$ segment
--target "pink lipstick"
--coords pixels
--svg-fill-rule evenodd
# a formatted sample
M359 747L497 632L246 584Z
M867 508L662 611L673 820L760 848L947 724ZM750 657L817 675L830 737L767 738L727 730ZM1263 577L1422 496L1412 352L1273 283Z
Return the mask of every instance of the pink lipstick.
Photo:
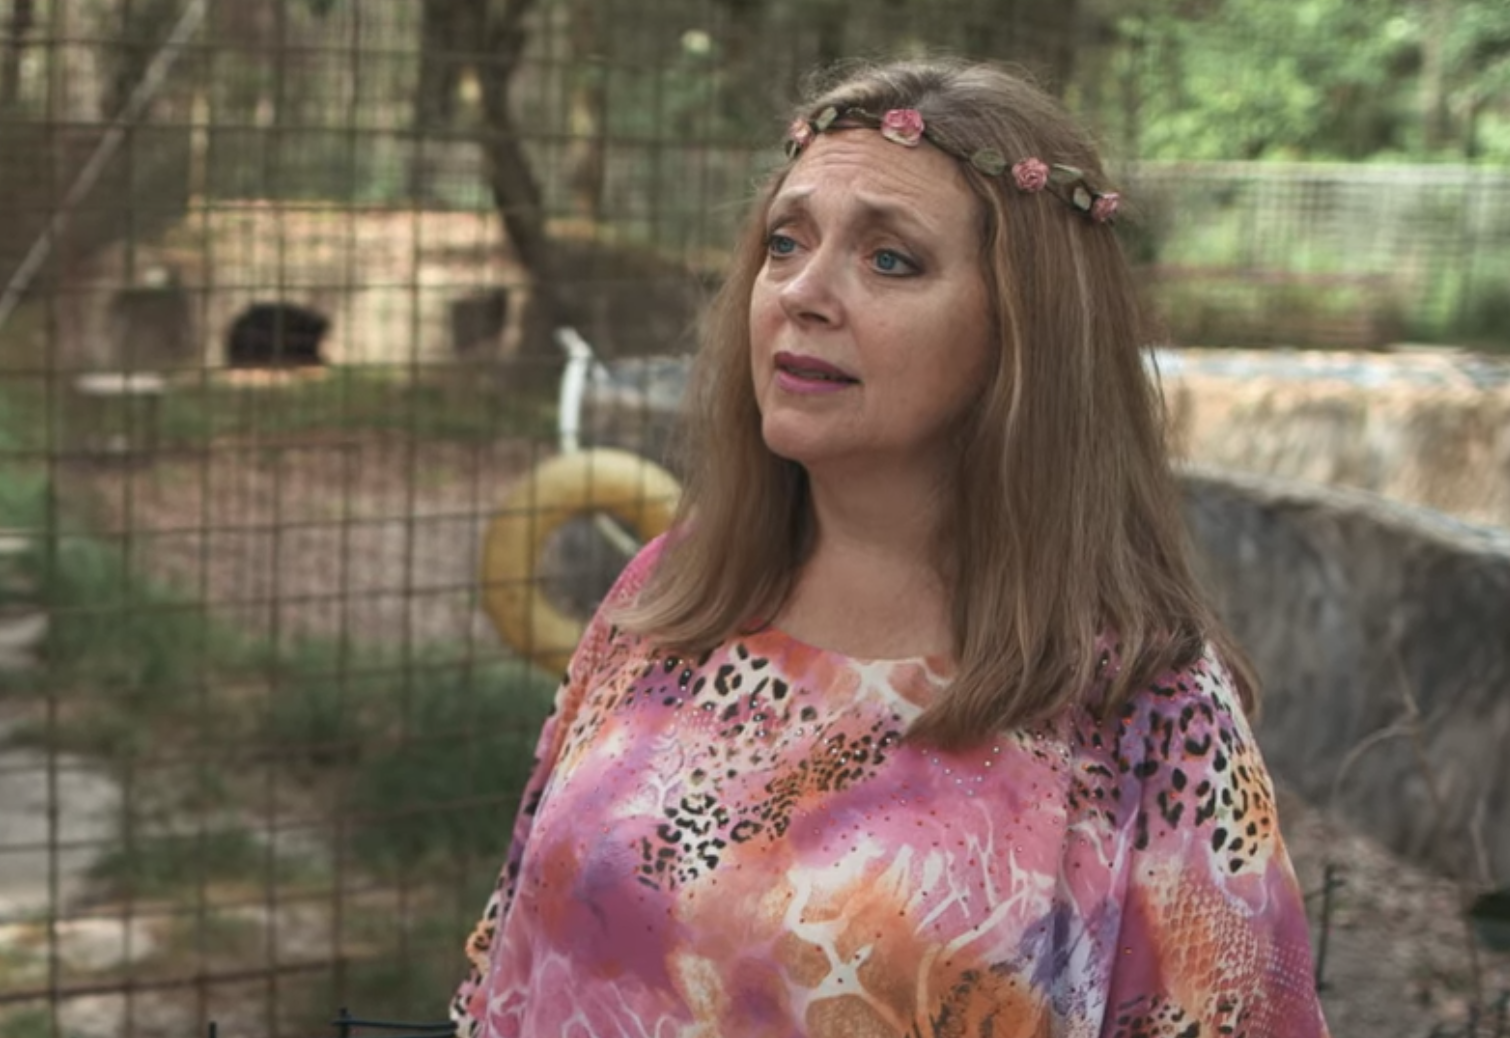
M781 351L775 355L776 381L779 387L788 392L803 394L821 394L838 392L856 384L860 381L834 365L817 358Z

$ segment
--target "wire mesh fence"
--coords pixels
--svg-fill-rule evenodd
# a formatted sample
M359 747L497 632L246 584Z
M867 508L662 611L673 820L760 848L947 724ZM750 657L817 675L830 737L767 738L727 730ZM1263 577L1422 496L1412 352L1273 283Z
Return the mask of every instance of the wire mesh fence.
M291 0L38 0L12 3L0 87L0 707L0 1037L143 1035L323 1034L336 1006L343 1035L377 1019L436 1017L462 969L461 942L491 886L554 677L501 637L487 610L484 545L506 491L565 446L557 326L575 327L605 360L580 418L583 442L662 454L679 364L643 356L685 352L753 178L774 160L780 110L807 69L846 54L940 47L1030 63L1105 126L1093 87L1110 47L1095 11L1056 1L818 4L667 0L488 4ZM1494 168L1159 163L1127 154L1120 169L1144 213L1124 229L1177 345L1377 347L1408 339L1504 343L1510 270L1510 172ZM1398 436L1369 456L1298 474L1381 489L1486 522L1510 516L1510 468L1495 451L1510 401L1500 367L1475 355L1430 361L1444 374L1397 407L1446 412L1418 463L1438 480L1456 451L1454 491L1378 477L1400 466ZM1260 399L1222 441L1204 405L1255 385L1253 369L1206 370L1189 358L1189 407L1171 392L1186 441L1239 466L1291 474L1320 457L1311 439L1261 458L1251 449L1254 412L1295 433L1306 419ZM545 605L578 615L604 588L623 555L580 523L548 543ZM1467 966L1439 956L1409 1025L1451 1016ZM1353 373L1322 437L1377 423L1375 379Z

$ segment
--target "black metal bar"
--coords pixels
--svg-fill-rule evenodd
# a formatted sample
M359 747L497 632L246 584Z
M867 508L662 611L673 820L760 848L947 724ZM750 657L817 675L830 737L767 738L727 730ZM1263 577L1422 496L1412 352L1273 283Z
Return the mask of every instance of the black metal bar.
M407 1038L431 1038L431 1036L452 1034L455 1030L455 1024L451 1021L418 1022L371 1020L352 1016L344 1006L332 1024L338 1028L338 1038L355 1038L350 1031L354 1028L362 1028L385 1031L407 1031L412 1033Z
M1332 892L1343 885L1344 880L1338 876L1339 868L1330 862L1325 865L1323 884L1319 892L1322 900L1320 930L1317 943L1315 970L1315 986L1318 992L1326 991L1325 970L1328 947L1333 903Z

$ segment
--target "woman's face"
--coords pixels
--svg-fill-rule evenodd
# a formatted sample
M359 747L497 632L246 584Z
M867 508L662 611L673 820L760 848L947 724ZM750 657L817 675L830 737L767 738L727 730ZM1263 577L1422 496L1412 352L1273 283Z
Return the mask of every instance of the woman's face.
M980 263L979 204L953 159L925 143L909 149L866 129L823 134L810 143L771 202L767 219L767 256L752 288L750 318L754 388L766 444L773 452L809 468L837 465L856 470L877 465L940 472L947 463L951 428L983 389L994 345L984 278Z

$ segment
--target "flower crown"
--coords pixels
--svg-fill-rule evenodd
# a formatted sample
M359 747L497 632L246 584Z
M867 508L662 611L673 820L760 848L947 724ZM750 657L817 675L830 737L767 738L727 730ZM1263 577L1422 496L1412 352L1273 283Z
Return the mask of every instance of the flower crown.
M1116 192L1102 192L1091 186L1079 168L1060 164L1048 164L1036 157L1027 157L1009 165L1007 160L996 148L984 147L965 157L927 134L922 114L913 108L892 109L878 117L865 109L848 106L828 106L811 119L798 118L789 126L785 148L787 156L794 160L816 136L836 128L866 127L878 130L885 139L907 147L915 147L925 138L941 150L964 161L986 176L998 176L1010 170L1015 188L1025 193L1035 193L1046 190L1098 224L1114 222L1122 197Z

